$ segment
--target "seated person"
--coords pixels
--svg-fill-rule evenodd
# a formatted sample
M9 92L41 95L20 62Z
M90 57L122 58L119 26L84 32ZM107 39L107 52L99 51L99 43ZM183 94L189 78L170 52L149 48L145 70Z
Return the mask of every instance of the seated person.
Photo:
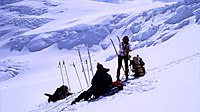
M109 70L110 69L104 68L102 64L97 63L97 70L92 80L92 86L86 91L85 91L82 93L73 101L72 102L71 104L76 104L74 103L78 102L83 99L86 100L88 100L92 98L93 95L94 97L94 99L99 97L99 96L103 95L111 90L111 88L113 88L112 80L111 76L107 73ZM122 88L121 86L120 90Z

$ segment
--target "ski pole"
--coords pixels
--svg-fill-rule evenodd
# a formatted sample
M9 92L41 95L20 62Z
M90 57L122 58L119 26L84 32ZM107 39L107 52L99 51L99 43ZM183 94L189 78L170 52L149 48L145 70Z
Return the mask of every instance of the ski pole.
M94 75L94 74L92 66L91 56L90 53L89 48L87 48L89 60L90 64L90 68L92 75L93 77Z
M69 79L66 66L65 63L64 59L63 62L63 64L66 75L69 88L69 91L71 91L71 89Z
M90 76L88 63L86 59L87 70L88 72L88 78L90 81Z
M86 75L83 63L80 51L78 48L78 52L81 64L82 68L82 71L84 75L87 85L88 88L89 86L89 85Z
M73 66L75 70L79 83L82 90L83 92L83 87L82 87L80 79L75 65L73 61Z
M64 80L62 70L60 60L59 62L59 66L61 74L63 84L64 86Z

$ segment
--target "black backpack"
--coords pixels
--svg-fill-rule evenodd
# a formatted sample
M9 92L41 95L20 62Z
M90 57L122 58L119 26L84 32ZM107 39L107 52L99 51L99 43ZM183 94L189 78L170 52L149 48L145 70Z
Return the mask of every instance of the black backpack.
M48 102L52 102L50 101L55 102L59 100L63 99L72 94L72 92L71 94L68 90L68 87L65 85L60 86L62 87L57 88L53 95L47 93L43 94L49 97L48 100Z

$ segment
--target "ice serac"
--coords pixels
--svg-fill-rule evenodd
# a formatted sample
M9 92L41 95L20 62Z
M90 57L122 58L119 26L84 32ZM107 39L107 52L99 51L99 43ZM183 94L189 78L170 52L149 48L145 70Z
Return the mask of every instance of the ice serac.
M194 14L196 18L196 21L199 25L200 23L200 8L196 10L195 9Z
M23 5L17 4L8 4L5 6L0 7L0 11L7 12L0 17L0 41L5 41L0 44L0 48L7 49L11 51L15 50L18 51L28 50L31 52L37 52L42 50L47 49L51 46L55 45L58 50L67 49L71 49L79 45L83 45L91 47L94 45L99 45L104 50L108 48L109 44L104 41L109 37L115 34L118 30L124 32L120 35L128 35L132 42L137 42L133 49L141 48L146 46L148 47L159 44L166 41L170 39L175 35L177 31L189 25L192 20L191 18L194 17L197 24L200 24L200 7L199 3L188 5L183 2L176 3L157 8L152 9L138 13L124 13L105 15L99 16L103 21L94 24L82 23L81 22L75 25L63 27L58 30L45 31L45 24L50 24L54 20L51 18L44 18L48 16L44 16L42 15L50 12L49 7L55 7L59 6L58 3L52 3L45 1L36 1L38 2L42 2L40 6L38 7L29 6L24 4ZM24 34L33 30L39 30L37 29L44 30L43 33Z
M5 5L14 3L19 2L24 0L1 0L0 5L0 6L4 6Z
M181 22L181 21L190 17L194 15L193 13L187 6L183 5L184 6L180 6L177 10L175 15L168 19L165 23L168 24L175 24Z

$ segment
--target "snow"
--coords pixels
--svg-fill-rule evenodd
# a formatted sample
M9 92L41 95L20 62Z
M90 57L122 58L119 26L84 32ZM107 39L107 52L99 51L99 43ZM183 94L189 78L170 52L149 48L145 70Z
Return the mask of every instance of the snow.
M192 4L196 2L195 0L183 0L186 2L184 3L191 4Z
M182 6L177 9L177 13L165 22L168 24L175 24L183 20L192 16L193 16L192 10L191 12L190 9L186 6Z
M109 112L123 111L130 112L200 112L200 96L200 38L199 13L200 5L197 3L188 5L180 2L174 4L165 2L175 2L178 0L162 0L163 2L144 1L137 0L132 2L127 0L124 1L118 0L100 2L87 0L46 0L42 1L36 0L26 0L19 2L21 0L7 1L2 2L0 8L1 15L0 30L0 112L41 112L45 111L52 112L64 111L71 112ZM141 78L129 81L122 91L111 96L101 98L100 100L92 102L83 101L74 105L70 105L71 101L81 92L77 77L72 64L75 63L83 88L88 88L82 72L80 61L78 56L77 47L79 48L86 68L85 60L88 59L87 47L89 47L91 54L93 68L95 72L97 62L102 63L106 68L110 68L110 73L113 79L116 80L117 57L109 39L112 38L117 48L118 42L116 35L122 37L127 34L130 38L133 49L130 56L135 56L138 54L142 57L146 64L147 74ZM75 94L68 98L54 103L47 103L47 98L44 93L52 93L62 84L60 72L58 65L59 61L61 62L65 61L70 81L71 91ZM33 12L26 12L30 8L37 9L37 7L46 7L48 11L40 13L34 13L41 10L33 10ZM25 8L24 13L19 7ZM11 5L15 12L10 10ZM90 73L89 79L91 80L92 74ZM66 77L64 81L67 84Z

